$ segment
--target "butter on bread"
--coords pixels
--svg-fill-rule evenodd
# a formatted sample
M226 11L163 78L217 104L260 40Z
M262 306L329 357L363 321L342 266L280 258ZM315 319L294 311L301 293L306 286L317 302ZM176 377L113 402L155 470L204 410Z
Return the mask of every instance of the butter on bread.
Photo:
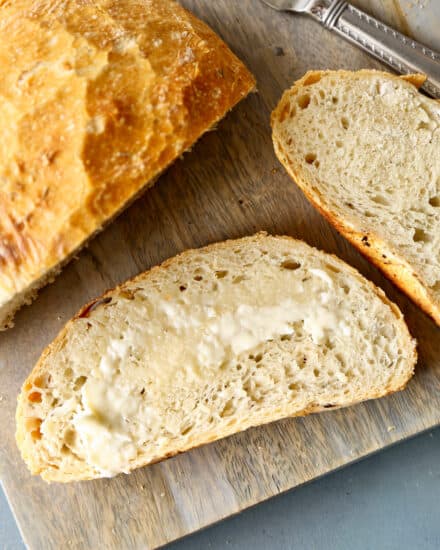
M261 235L233 240L186 252L126 282L83 308L64 328L44 353L24 384L17 404L17 443L30 470L46 480L64 482L111 476L140 467L260 424L380 397L403 388L412 375L416 359L415 344L397 307L381 291L344 262L292 238Z
M215 33L172 0L99 0L95 2L42 0L16 0L0 3L0 118L2 122L2 138L0 146L0 330L9 327L15 310L33 298L37 290L53 277L75 252L145 188L153 184L158 175L254 88L255 82L251 74Z
M340 232L440 325L440 102L417 92L424 79L423 75L409 75L402 77L379 71L363 70L358 72L340 71L310 71L286 91L272 115L273 140L276 154L289 174L311 202Z

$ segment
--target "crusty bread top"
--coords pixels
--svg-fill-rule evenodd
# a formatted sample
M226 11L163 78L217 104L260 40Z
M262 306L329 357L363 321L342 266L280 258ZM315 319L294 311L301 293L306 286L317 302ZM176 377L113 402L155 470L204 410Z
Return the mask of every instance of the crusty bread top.
M17 442L28 467L48 481L69 481L95 478L125 472L262 423L351 404L402 389L411 376L416 359L415 345L398 308L387 299L383 292L342 261L293 239L260 235L217 244L184 253L114 289L83 308L48 347L24 385L17 408Z
M355 72L343 71L311 71L286 91L272 116L273 137L276 154L289 173L311 201L340 231L434 319L440 325L440 103L417 92L424 79L422 75L397 76L382 72L364 70Z
M9 303L22 294L74 251L156 176L254 87L254 78L214 32L172 0L98 0L94 2L42 0L0 1L0 116L2 131L0 150L0 329L11 315Z

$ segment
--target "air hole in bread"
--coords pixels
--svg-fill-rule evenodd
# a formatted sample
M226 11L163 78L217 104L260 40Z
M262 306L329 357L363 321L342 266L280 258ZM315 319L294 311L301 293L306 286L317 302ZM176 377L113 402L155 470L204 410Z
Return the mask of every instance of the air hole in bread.
M337 140L336 143L335 142L337 148L341 148L343 147L343 143L341 141Z
M90 313L100 306L102 305L106 305L111 303L112 299L111 297L104 297L106 298L99 299L94 301L83 309L80 313L78 318L85 318L89 317Z
M233 400L231 399L227 401L223 409L219 414L220 417L223 418L230 416L234 413L235 409L233 404Z
M319 73L311 73L305 78L303 82L303 86L306 86L317 83L318 82L321 80L321 74Z
M434 196L429 199L429 204L434 207L440 207L440 195L436 195L438 196Z
M215 274L216 278L221 279L227 276L228 272L227 270L218 270L220 271L216 271Z
M42 436L40 429L35 429L37 430L32 430L30 433L33 440L39 440L43 437Z
M429 122L424 121L420 121L417 127L417 130L430 129L430 125Z
M320 372L319 369L315 368L313 371L313 373L316 378L319 377Z
M36 390L28 395L28 400L33 403L41 403L42 399L42 394Z
M388 200L384 197L381 195L376 195L372 197L372 200L374 203L382 205L387 206L390 204Z
M325 94L324 90L320 89L319 92L320 97L321 99L325 99Z
M301 264L300 263L296 261L291 259L286 259L288 260L284 260L281 264L281 267L285 269L292 270L296 270L300 268L301 266Z
M333 265L328 263L326 263L326 268L330 271L334 272L335 273L340 273L340 269Z
M348 129L349 125L349 122L347 118L346 117L342 117L341 120L341 124L344 129Z
M332 97L332 102L333 104L337 104L339 100L339 98L335 96Z
M64 443L68 446L74 446L76 441L76 432L73 430L70 429L66 431L64 437Z
M252 383L250 379L243 384L243 388L247 395L249 399L255 403L259 403L261 402L263 398L260 391L259 390L259 385L256 383L252 385Z
M291 335L289 334L283 334L285 335L281 335L280 340L283 341L287 341L291 340Z
M199 275L195 275L193 279L198 282L199 282L203 280L203 276Z
M309 94L304 94L300 96L299 96L297 100L298 106L302 109L307 109L310 103L310 99L311 99Z
M80 376L75 380L73 388L75 392L76 391L80 390L85 383L87 379L88 378L84 376Z
M310 164L314 163L316 161L317 155L314 153L307 153L304 158L307 163Z
M47 384L48 379L43 375L44 376L39 376L35 378L33 382L33 386L40 388L44 388L48 385Z
M299 387L297 383L290 383L288 387L289 390L294 391L298 391L299 389Z
M40 428L43 421L39 418L31 417L26 420L26 421L25 425L26 429L30 434L33 440L39 440L43 437L42 436Z
M67 446L63 444L60 451L62 455L67 455L71 453L71 451L68 446Z
M180 292L185 292L183 291L187 290L187 286L185 285L180 285L179 288Z
M417 228L414 233L413 238L414 242L424 242L426 243L431 241L431 237L423 230L419 228Z
M181 435L186 435L193 429L193 425L191 425L181 430Z

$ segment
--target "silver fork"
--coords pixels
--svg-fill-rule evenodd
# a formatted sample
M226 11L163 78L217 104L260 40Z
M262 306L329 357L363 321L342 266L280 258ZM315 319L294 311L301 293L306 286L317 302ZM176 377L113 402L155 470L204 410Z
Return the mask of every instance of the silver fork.
M428 94L436 98L440 98L440 54L411 39L372 17L344 0L261 0L266 4L279 11L287 11L308 14L328 29L333 30L346 39L360 47L401 74L418 73L426 74L427 78L422 87Z

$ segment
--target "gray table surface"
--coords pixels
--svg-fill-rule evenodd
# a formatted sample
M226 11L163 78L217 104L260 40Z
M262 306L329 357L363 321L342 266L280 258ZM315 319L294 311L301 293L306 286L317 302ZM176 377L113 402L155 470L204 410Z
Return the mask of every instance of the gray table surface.
M404 550L409 549L440 550L440 427L380 453L307 485L272 499L223 522L170 545L169 550L263 549L352 550L365 549ZM0 550L18 550L24 547L4 496L0 494Z

